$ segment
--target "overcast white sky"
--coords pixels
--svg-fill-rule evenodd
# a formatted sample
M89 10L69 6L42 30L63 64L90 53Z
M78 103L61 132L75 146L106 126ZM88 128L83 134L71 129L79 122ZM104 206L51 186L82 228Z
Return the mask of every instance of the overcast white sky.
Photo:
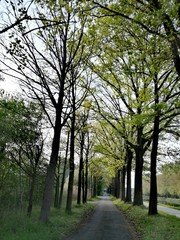
M5 89L7 91L15 91L20 90L19 86L18 85L15 81L11 80L4 80L6 81L1 81L0 84L0 89Z

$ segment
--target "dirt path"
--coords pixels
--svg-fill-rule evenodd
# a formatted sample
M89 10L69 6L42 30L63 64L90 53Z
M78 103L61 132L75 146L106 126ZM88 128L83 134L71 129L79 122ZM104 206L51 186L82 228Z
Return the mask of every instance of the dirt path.
M103 196L99 202L98 202L94 212L93 214L87 222L76 232L70 237L66 239L69 240L133 240L137 240L138 238L133 230L126 220L122 213L114 206L112 202L108 196Z

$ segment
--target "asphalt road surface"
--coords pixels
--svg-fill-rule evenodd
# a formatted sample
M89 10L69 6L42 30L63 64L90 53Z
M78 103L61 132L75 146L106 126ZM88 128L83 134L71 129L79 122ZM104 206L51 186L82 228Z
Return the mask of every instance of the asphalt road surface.
M134 231L132 227L127 221L123 215L113 204L109 196L103 196L100 201L98 201L97 205L93 214L88 221L79 228L73 235L68 238L65 239L69 240L138 240L138 236L137 235Z
M180 210L178 210L171 208L166 207L158 205L157 207L158 211L161 211L171 215L173 215L179 218L180 218ZM149 202L145 202L143 203L147 208L149 206Z

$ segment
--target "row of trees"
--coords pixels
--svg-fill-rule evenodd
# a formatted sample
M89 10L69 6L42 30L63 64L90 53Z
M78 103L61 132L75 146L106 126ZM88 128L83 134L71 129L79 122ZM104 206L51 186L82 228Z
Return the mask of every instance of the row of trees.
M12 206L23 208L24 199L28 203L27 212L29 216L31 215L37 175L39 179L39 185L42 185L45 168L45 156L43 152L44 139L42 133L42 111L36 103L25 103L24 101L15 99L0 99L0 110L1 114L0 117L1 139L1 163L0 167L1 171L0 177L1 181L0 190L1 188L1 196L0 194L1 203L5 206ZM36 201L43 195L39 192L40 188L36 188ZM28 185L28 189L24 187ZM26 196L24 196L24 192L26 192Z
M97 35L97 42L96 55L91 62L91 67L101 81L97 83L98 89L94 94L100 115L117 133L117 138L123 139L123 151L126 151L123 161L125 162L128 170L128 159L132 159L132 150L135 154L135 187L134 204L139 205L143 203L142 192L142 175L144 164L144 157L150 146L150 171L151 175L150 188L150 195L149 214L157 214L157 190L156 175L158 148L159 136L164 134L167 131L173 133L172 127L179 127L175 123L179 114L179 72L178 18L179 6L176 2L169 4L156 1L147 2L131 1L126 4L118 1L107 6L100 2L94 2L101 8L101 18L97 19L96 24L92 26L92 35ZM126 172L122 168L122 182L124 182L124 173ZM127 189L131 189L128 184ZM122 196L124 199L124 192Z
M156 171L159 137L163 136L167 131L173 133L178 130L178 126L173 123L178 122L179 108L179 77L180 73L179 44L179 4L174 0L171 4L167 1L150 1L144 2L132 0L130 1L95 1L31 1L30 5L21 1L15 4L10 1L8 10L12 8L10 20L14 22L3 28L1 33L11 30L5 40L1 41L2 52L1 56L2 72L18 79L27 96L39 103L46 118L48 127L52 129L52 142L46 178L44 195L40 217L40 221L48 221L53 197L54 181L59 185L56 175L57 169L61 164L60 152L64 131L68 132L66 148L65 152L69 154L69 180L66 210L70 212L72 205L73 185L76 153L75 142L78 135L80 156L79 171L78 204L83 194L83 202L86 202L87 195L88 167L93 171L95 178L98 177L98 169L102 168L101 174L116 175L115 193L119 198L119 180L121 171L121 196L123 200L131 201L131 173L133 153L135 157L135 177L134 206L143 204L142 191L142 178L145 154L150 153L150 174L151 172L149 214L157 214L157 194ZM92 136L96 136L97 143L94 149L96 157L88 164L92 154ZM127 173L127 191L125 196L125 177ZM66 166L67 154L65 154L64 166ZM93 131L89 131L89 125L93 126ZM57 189L56 196L62 196L58 191ZM92 117L90 108L95 113ZM60 200L56 200L57 205ZM30 11L31 6L34 10Z
M0 184L1 193L0 195L1 205L6 209L13 208L17 208L24 211L24 208L27 207L27 214L30 218L32 212L33 204L39 205L42 200L45 181L46 170L48 165L48 151L50 138L49 136L51 133L45 129L46 123L46 118L43 114L43 111L39 104L25 100L15 99L17 98L8 99L3 97L0 101L0 118L1 140L0 147L1 145ZM91 150L93 144L92 140L92 136L87 126L88 104L84 103L84 111L78 117L78 125L76 125L76 159L80 161L81 168L79 168L79 181L77 178L74 185L78 187L77 202L79 204L87 202L87 195L94 195L93 188L91 192L88 191L88 186L93 187L93 179L88 176L88 163L90 155L89 151ZM54 201L54 207L61 208L63 200L65 200L67 189L64 189L67 182L67 178L69 174L69 157L70 129L67 128L67 136L63 136L55 174L53 197ZM77 166L75 170L77 173ZM82 189L83 194L80 193Z

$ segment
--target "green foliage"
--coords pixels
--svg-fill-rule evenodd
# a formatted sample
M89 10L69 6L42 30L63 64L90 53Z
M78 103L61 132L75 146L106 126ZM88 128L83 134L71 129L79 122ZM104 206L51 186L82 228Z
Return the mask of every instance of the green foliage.
M26 103L22 100L18 100L14 99L6 100L0 99L0 133L1 137L0 146L1 151L0 156L0 209L2 205L6 207L17 208L21 208L25 206L28 197L29 187L29 182L35 170L35 165L40 165L40 158L42 153L40 150L42 142L41 127L41 123L42 115L39 106L33 103ZM38 171L39 175L37 178L39 185L36 185L36 190L38 189L36 197L37 203L42 196L42 183L44 179L42 172L43 168L42 167L42 171Z
M7 137L7 141L14 142L14 140L19 141L34 141L33 139L37 138L39 133L37 131L39 130L37 124L39 120L40 123L41 118L41 114L40 109L37 105L33 103L29 103L27 106L25 102L13 99L11 100L1 100L0 103L0 128L2 128L1 134L4 135L0 138Z
M180 172L174 173L170 173L169 175L166 171L166 173L161 174L157 176L158 190L159 195L161 196L170 197L180 197L180 188L179 184L180 180Z
M176 174L180 172L180 161L178 160L174 161L176 162L167 163L163 165L162 164L161 170L162 174L167 175Z

